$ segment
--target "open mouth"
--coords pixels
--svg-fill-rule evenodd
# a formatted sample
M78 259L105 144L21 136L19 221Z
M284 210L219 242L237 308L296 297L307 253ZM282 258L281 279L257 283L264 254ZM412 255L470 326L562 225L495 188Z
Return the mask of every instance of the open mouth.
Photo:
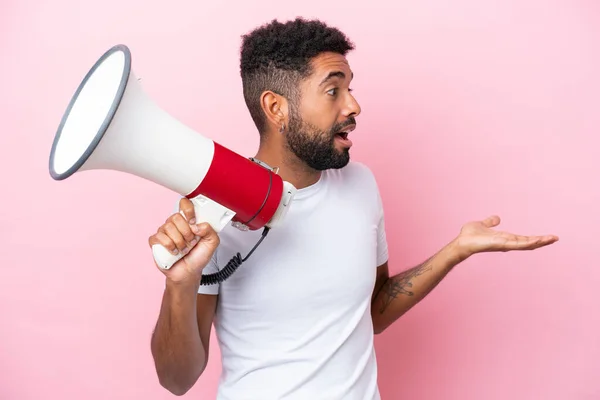
M345 127L345 129L341 131L336 133L335 136L336 141L342 145L344 147L348 148L352 146L352 142L349 138L348 140L349 133L353 131L354 130L356 126L355 125L352 125Z
M336 132L336 137L340 137L341 139L346 140L348 139L348 134L353 131L356 127L357 126L353 124L348 126L344 129L344 130L337 133Z

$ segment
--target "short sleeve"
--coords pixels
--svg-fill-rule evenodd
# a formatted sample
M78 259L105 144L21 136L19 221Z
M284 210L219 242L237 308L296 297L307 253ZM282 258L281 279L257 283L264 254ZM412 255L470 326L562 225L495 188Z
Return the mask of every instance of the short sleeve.
M388 261L389 256L387 239L385 223L385 215L382 200L378 190L377 194L378 208L378 213L379 217L377 228L377 265L378 267Z
M218 283L210 285L200 285L198 291L199 294L206 294L215 295L219 294L220 284ZM217 259L217 252L215 252L209 263L203 270L203 275L219 272L219 269Z
M219 272L217 257L217 252L215 251L209 263L203 270L203 275L211 274L212 273ZM216 284L208 285L200 285L198 291L199 294L204 294L217 295L219 292L220 284ZM179 204L181 197L179 197L175 205L173 212L175 213L179 213Z

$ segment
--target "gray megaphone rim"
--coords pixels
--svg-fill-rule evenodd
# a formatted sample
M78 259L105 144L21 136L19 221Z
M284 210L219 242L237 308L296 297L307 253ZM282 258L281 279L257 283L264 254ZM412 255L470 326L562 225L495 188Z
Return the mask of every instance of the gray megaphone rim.
M128 47L122 44L118 44L106 51L96 62L87 73L69 102L68 106L63 115L52 145L49 161L49 168L51 177L56 180L62 180L67 178L76 172L87 160L94 151L103 137L107 129L111 123L118 109L126 89L131 69L131 53ZM87 82L96 70L104 61L108 57L112 54L119 51L123 52L125 59L122 77L119 86L112 104L104 120L94 138L80 157L69 169L62 173L57 173L54 168L54 160L56 149L61 137L64 126L73 107L77 101L81 91L85 86Z

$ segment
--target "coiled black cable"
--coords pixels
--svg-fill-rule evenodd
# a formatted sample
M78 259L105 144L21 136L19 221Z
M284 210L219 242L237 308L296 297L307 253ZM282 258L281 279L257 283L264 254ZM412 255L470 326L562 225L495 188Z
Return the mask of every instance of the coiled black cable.
M243 259L239 252L229 261L223 269L215 273L204 275L202 276L200 284L203 285L211 285L224 282L227 279L234 273L241 264L247 260L261 243L267 235L270 229L267 227L265 227L259 240L247 255Z

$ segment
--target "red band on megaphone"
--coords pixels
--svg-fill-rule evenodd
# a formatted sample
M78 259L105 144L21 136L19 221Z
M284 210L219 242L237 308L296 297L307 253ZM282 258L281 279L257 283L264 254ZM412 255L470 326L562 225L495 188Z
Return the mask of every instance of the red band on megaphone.
M214 142L214 156L206 176L195 190L185 197L192 198L203 195L237 213L232 220L241 222L253 230L260 229L270 221L279 206L283 193L283 181L280 176L250 160Z

